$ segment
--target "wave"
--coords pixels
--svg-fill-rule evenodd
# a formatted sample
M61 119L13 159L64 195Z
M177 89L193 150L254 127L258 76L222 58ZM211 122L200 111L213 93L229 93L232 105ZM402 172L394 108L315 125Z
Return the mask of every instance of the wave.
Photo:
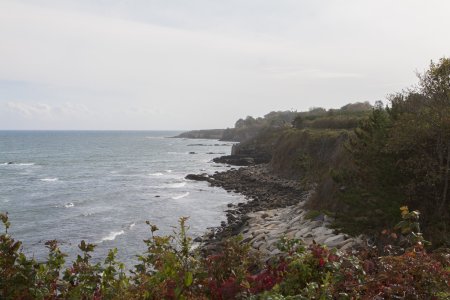
M5 165L20 166L32 166L36 164L34 163L23 163L7 162L3 162L5 163L1 163L0 165Z
M169 169L170 170L164 170L168 173L172 173L173 171Z
M42 180L40 181L49 182L54 182L60 180L57 178L44 178L39 180Z
M113 231L111 232L106 236L101 239L101 242L107 241L111 241L115 240L116 237L125 233L124 232L122 229L121 231L115 232Z
M173 200L177 200L188 196L188 195L191 193L187 192L181 195L172 197Z
M164 174L160 172L156 172L158 173L152 173L148 175L150 176L163 176Z
M63 206L66 208L74 207L75 205L71 202L70 202L65 205Z
M134 222L129 225L129 229L131 229L137 224Z
M188 183L186 182L177 182L179 183L168 184L167 187L170 188L179 188L183 187Z

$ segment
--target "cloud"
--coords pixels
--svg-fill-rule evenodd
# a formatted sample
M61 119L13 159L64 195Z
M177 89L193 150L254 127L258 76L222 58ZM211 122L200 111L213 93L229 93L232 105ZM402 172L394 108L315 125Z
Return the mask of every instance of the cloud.
M65 103L61 105L57 105L53 106L45 103L39 103L31 104L23 102L17 101L9 101L3 106L12 114L19 115L26 118L31 119L63 119L68 117L73 118L77 118L92 114L92 113L85 105L81 104Z
M119 125L139 129L201 128L231 126L236 119L249 115L262 115L273 109L306 109L311 106L339 107L353 100L375 100L415 82L414 69L424 70L430 59L440 58L450 47L450 40L445 38L450 21L445 14L450 8L450 2L442 1L354 1L281 1L247 0L213 1L209 0L181 1L142 0L130 1L45 0L41 1L2 0L0 6L0 103L16 99L26 99L7 108L29 121L35 128L47 117L59 120L50 125L57 127L86 126L117 129ZM72 123L76 115L85 118L85 122ZM7 82L22 82L20 88ZM90 114L82 110L82 106L89 108ZM61 114L71 117L57 119Z

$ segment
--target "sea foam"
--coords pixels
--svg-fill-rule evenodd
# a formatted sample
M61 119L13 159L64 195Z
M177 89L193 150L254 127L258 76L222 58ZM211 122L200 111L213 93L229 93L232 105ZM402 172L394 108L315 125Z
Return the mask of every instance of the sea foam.
M186 182L177 182L179 183L168 184L167 187L170 188L179 188L183 187L188 183Z
M36 164L34 163L23 163L7 162L3 162L5 163L0 163L0 165L7 166L5 165L10 166L32 166Z
M176 200L186 197L191 193L187 192L185 193L184 194L172 197L172 199Z
M124 232L122 229L121 231L115 232L113 231L108 234L108 235L101 239L101 242L106 241L111 241L115 240L116 237L125 233Z
M150 176L163 176L164 174L160 172L156 172L158 173L152 173L148 175Z
M54 182L60 180L57 178L42 178L44 179L40 179L41 181L46 182Z

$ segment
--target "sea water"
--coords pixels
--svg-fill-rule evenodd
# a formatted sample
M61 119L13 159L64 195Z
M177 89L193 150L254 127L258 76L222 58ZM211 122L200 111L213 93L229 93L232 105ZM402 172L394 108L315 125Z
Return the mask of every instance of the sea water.
M219 188L209 187L207 183L184 180L187 173L212 173L226 170L227 166L213 163L211 158L230 153L232 143L213 140L199 140L167 138L179 132L143 131L0 131L0 212L8 212L12 224L10 232L14 238L23 241L23 251L41 261L48 254L44 244L48 240L57 239L71 260L79 253L77 246L82 239L97 245L93 257L95 262L104 259L109 249L118 247L118 258L130 267L136 262L136 255L146 250L142 240L148 238L150 233L145 221L149 221L160 228L160 234L171 234L181 216L189 217L190 235L195 236L201 235L208 227L217 226L225 219L226 204L242 201L242 196L228 193Z

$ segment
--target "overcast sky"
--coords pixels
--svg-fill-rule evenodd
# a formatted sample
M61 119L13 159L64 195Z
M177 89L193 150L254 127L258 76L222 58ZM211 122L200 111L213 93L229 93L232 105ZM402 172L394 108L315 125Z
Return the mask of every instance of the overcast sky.
M425 70L431 61L450 54L450 1L334 0L226 0L97 0L44 0L38 1L0 0L0 129L191 129L232 127L237 119L248 115L261 116L273 110L306 110L311 107L336 108L350 102L384 100L387 95L416 83L415 72Z

